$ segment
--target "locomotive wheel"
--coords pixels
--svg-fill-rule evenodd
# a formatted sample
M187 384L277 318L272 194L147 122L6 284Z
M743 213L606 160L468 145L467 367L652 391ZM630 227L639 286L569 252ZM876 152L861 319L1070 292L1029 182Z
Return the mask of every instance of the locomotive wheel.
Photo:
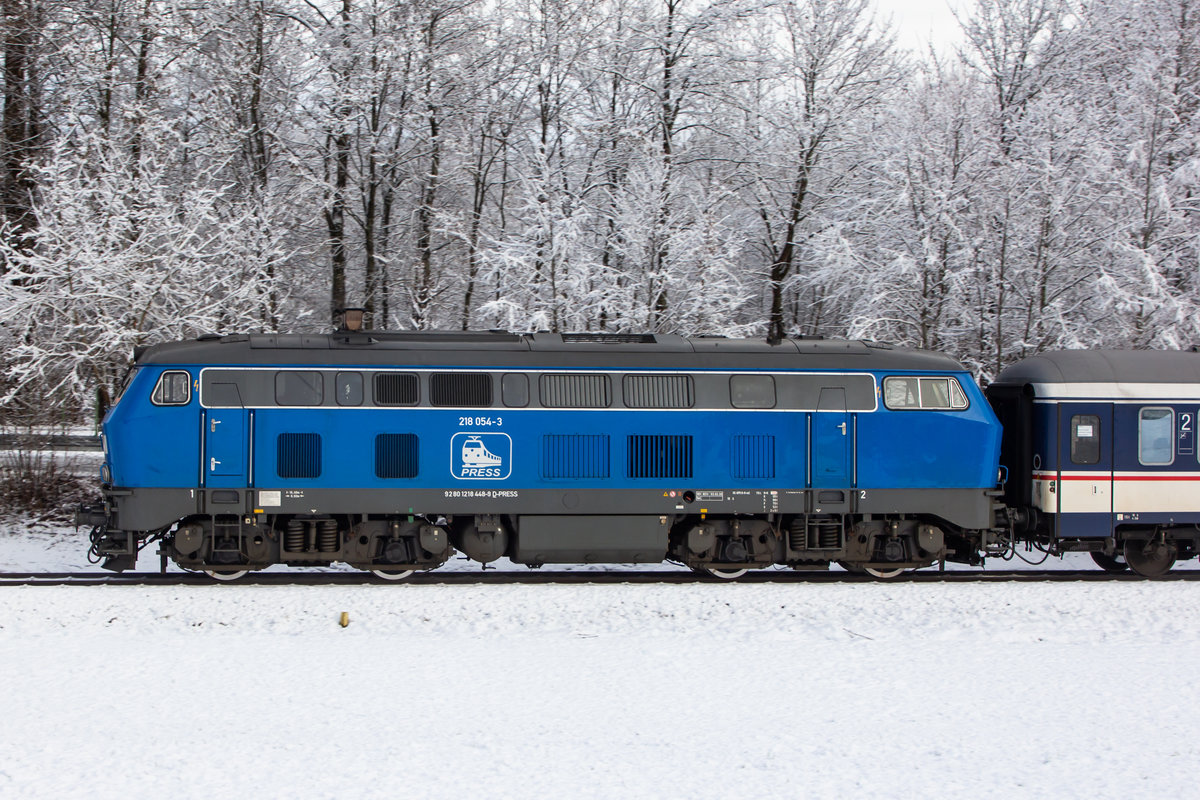
M889 580L897 577L908 571L904 568L884 569L880 569L869 567L864 567L863 570L868 574L878 579L885 580Z
M408 570L392 571L380 569L373 569L369 571L378 578L389 581L397 581L402 580L413 574L414 570Z
M1129 569L1129 565L1121 554L1117 553L1110 556L1098 551L1094 551L1090 553L1091 557L1096 564L1105 571L1115 573L1124 572Z
M249 570L237 570L233 571L217 570L204 570L205 574L216 580L224 582L236 581L248 574Z
M1125 559L1131 569L1136 573L1145 577L1159 577L1169 571L1175 560L1177 552L1174 545L1154 541L1135 539L1127 539L1124 546L1124 553Z
M704 572L714 577L724 580L734 580L748 573L746 569L731 569L705 568Z

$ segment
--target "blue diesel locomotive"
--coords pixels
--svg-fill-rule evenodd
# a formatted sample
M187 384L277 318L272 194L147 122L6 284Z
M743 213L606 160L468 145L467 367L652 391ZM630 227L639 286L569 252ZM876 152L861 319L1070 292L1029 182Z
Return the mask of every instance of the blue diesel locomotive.
M819 570L833 563L885 577L942 560L976 563L1007 535L1000 499L1001 427L991 407L964 367L945 355L866 342L799 339L761 340L642 335L339 331L332 334L208 336L139 350L126 390L104 420L103 504L82 508L79 519L92 526L93 551L111 569L131 568L143 546L157 540L162 559L225 579L274 564L319 565L340 561L390 579L439 566L456 550L484 564L504 556L520 564L674 562L724 578L772 565Z

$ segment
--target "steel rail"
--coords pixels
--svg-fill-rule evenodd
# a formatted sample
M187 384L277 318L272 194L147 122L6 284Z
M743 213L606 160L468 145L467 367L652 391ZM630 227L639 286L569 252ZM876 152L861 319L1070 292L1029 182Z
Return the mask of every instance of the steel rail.
M289 573L283 572L252 573L232 582L217 581L202 573L152 573L138 572L115 574L92 572L0 572L0 586L259 586L297 585L302 586L382 585L409 586L453 585L532 585L555 584L569 585L660 584L841 584L984 583L1139 582L1150 580L1164 582L1200 582L1200 571L1180 571L1151 580L1131 573L1111 573L1098 570L979 570L917 571L887 580L842 572L818 572L774 570L748 574L736 580L728 581L685 571L557 571L547 570L515 571L439 572L435 570L398 581L386 581L367 573L342 571Z

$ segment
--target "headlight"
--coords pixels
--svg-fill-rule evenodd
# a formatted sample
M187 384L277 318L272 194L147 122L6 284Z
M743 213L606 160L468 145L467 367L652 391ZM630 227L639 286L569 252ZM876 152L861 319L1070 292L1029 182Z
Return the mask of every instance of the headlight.
M102 482L106 484L111 484L111 471L108 464L104 463L101 467L100 472Z

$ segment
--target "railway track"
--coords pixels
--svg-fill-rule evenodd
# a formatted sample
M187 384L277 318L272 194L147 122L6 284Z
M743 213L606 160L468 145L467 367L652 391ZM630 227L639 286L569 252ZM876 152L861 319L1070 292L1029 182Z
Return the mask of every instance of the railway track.
M525 572L495 571L468 572L462 571L433 572L415 575L401 582L383 581L367 573L341 572L260 573L248 575L232 583L220 583L203 574L142 572L111 574L92 572L66 573L0 572L0 586L212 586L216 592L223 586L333 586L356 585L428 586L433 585L650 584L686 584L703 583L729 585L730 582L682 571L538 571ZM976 570L918 571L886 581L843 572L793 572L780 570L748 574L733 583L824 584L890 583L977 583L1140 582L1148 579L1129 573L1109 573L1098 570ZM1200 582L1200 570L1169 573L1156 581Z

